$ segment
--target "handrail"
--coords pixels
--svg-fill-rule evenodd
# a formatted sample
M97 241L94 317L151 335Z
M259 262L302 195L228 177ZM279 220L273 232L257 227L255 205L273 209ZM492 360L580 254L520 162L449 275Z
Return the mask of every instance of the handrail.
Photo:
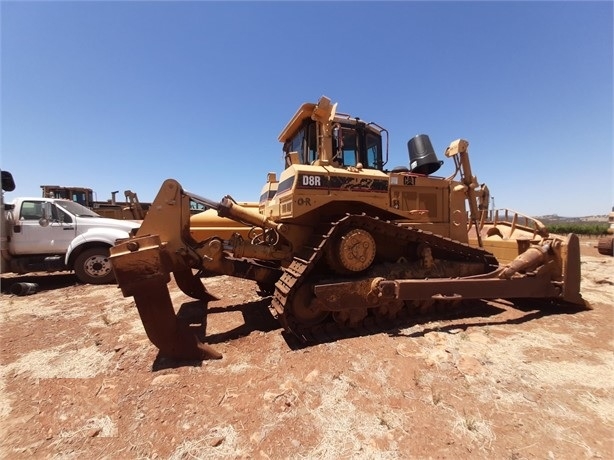
M521 229L533 232L533 236L538 236L547 237L549 233L546 226L542 222L537 219L506 208L499 208L501 209L479 211L479 229L481 230L487 225L491 225L495 227L498 225L510 226L510 233L512 233L517 229Z

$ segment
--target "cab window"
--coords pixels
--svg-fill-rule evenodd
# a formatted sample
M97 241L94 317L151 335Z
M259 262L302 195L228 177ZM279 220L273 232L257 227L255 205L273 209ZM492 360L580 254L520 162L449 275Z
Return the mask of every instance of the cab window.
M24 220L39 220L43 217L42 202L36 201L23 201L21 207L20 214L20 218Z
M299 162L302 164L310 164L317 160L317 140L315 122L308 122L289 140L285 144L283 150L285 154L292 152L297 152L299 155Z
M341 134L339 138L340 143L339 147L340 157L341 157L343 166L356 166L360 161L356 132L354 130L346 129L341 129Z
M381 143L381 136L376 135L371 133L367 133L366 138L367 168L377 169L381 170L383 166L382 162Z
M52 215L51 217L53 222L70 223L72 223L72 217L61 209L55 205L53 205L51 209Z
M88 199L87 195L85 191L73 191L72 194L71 200L85 206L89 205L88 204Z
M305 156L304 147L305 132L302 128L286 145L286 149L284 149L286 153L295 152L299 153L300 162L304 164L305 161L304 154Z

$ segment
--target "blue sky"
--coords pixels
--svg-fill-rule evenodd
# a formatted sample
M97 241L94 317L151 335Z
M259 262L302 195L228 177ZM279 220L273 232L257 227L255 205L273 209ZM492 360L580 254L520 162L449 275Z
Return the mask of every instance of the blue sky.
M441 160L446 146L459 136L469 140L473 173L490 188L496 207L505 207L531 215L581 216L607 213L614 204L613 127L613 2L589 2L228 2L20 2L1 1L1 167L12 172L18 188L5 196L40 195L42 184L92 187L101 201L111 197L111 191L132 189L142 201L152 201L165 178L175 178L189 191L217 200L228 193L238 200L257 200L268 171L281 172L283 165L278 135L302 102L315 102L322 94L339 103L337 110L386 127L390 134L390 167L408 164L406 141L417 134L428 134ZM447 176L454 169L448 159L438 173Z

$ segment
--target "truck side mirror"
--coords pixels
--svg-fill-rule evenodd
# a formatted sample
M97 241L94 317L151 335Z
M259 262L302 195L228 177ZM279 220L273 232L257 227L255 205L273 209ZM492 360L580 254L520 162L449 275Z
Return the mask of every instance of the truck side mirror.
M44 227L48 226L51 219L52 213L52 204L47 202L48 203L43 203L42 210L42 216L39 220L39 225L43 227Z
M4 170L0 172L1 178L1 187L3 191L11 192L14 191L15 187L15 183L13 177L11 173Z

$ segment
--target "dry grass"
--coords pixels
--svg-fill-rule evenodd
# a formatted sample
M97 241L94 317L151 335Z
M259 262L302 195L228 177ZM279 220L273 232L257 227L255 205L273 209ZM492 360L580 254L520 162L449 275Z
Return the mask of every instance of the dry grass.
M314 420L314 425L319 427L319 443L316 447L305 454L305 458L331 459L346 458L399 458L399 453L391 431L402 428L406 424L405 415L402 411L388 410L376 417L369 413L363 411L352 402L354 389L351 380L347 377L343 375L336 377L327 377L323 379L331 384L328 389L323 389L320 404L308 411ZM385 440L388 448L381 451L373 441L375 439Z
M597 415L600 420L609 424L614 433L614 399L611 393L609 393L609 397L600 397L596 396L590 392L586 391L578 396L578 401L586 407L592 413Z
M15 362L0 366L0 418L5 416L11 412L11 399L6 393L6 380L9 375L16 376L26 375L29 379L72 378L90 378L106 371L113 356L113 353L102 353L95 345L79 348L79 344L75 342L44 350L36 350L23 356Z
M496 438L490 422L484 419L479 412L473 414L463 411L463 414L455 413L454 415L454 419L452 423L452 432L462 439L468 439L471 443L476 445L481 449L488 449Z
M101 352L95 345L85 347L81 344L75 342L45 350L36 350L25 355L18 360L4 367L4 372L12 372L17 375L28 374L30 378L37 379L62 378L90 378L102 373L107 369L113 354Z
M187 440L182 442L175 450L169 458L169 460L178 460L197 459L202 460L228 458L239 458L243 454L239 447L239 435L232 425L212 427L207 434L202 438L195 440Z
M85 425L76 430L71 431L65 430L60 431L59 438L53 443L57 444L61 442L66 438L81 437L85 436L90 437L115 437L119 434L116 425L108 415L97 417L88 419L85 423Z

